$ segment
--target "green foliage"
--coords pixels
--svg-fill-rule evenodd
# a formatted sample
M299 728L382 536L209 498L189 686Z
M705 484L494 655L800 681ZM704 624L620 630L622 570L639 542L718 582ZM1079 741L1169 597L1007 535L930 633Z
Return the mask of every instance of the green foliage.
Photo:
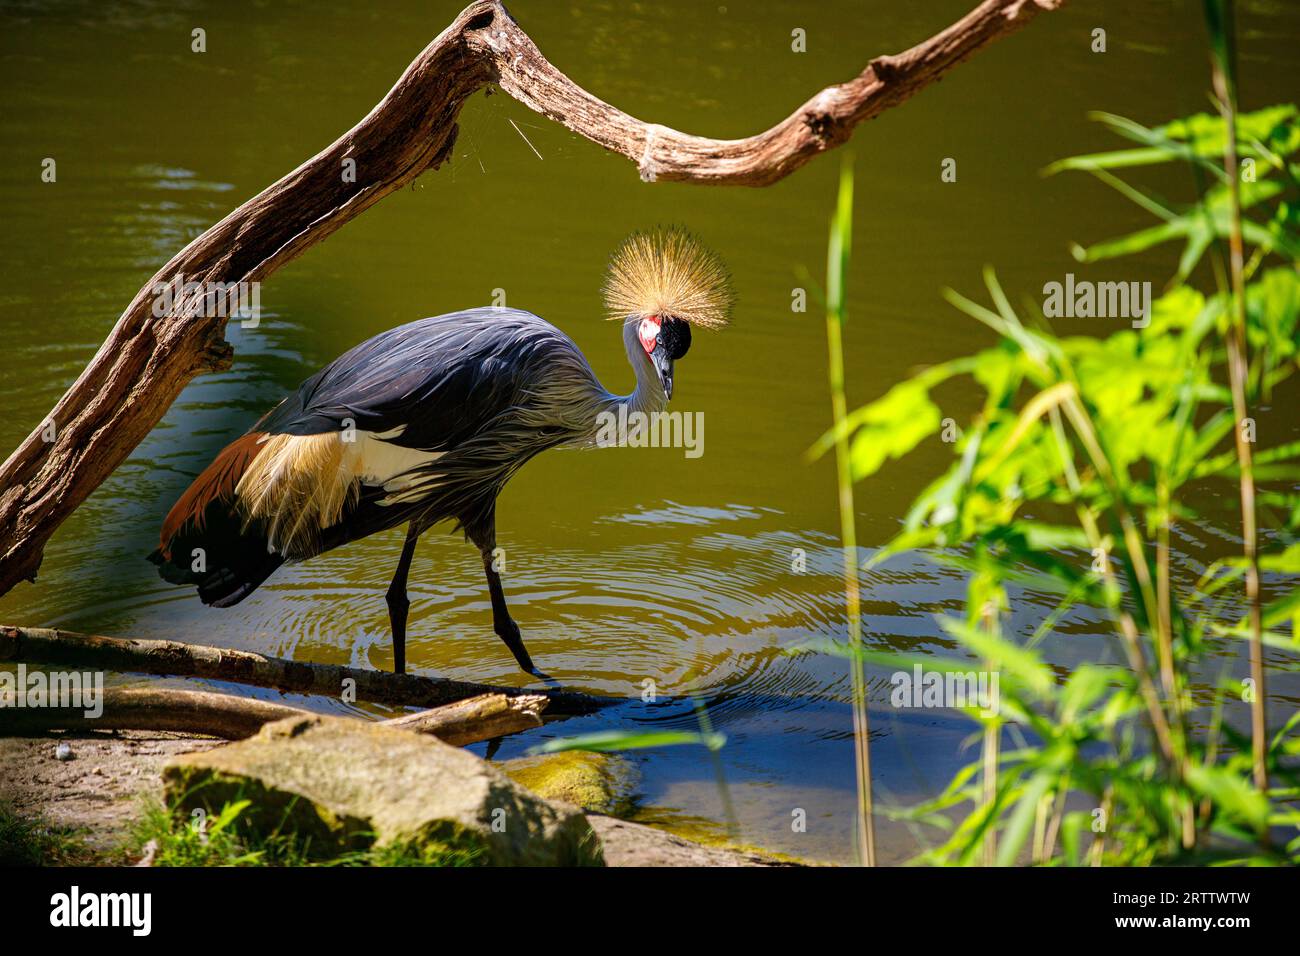
M1158 225L1086 247L1073 248L1078 261L1093 262L1132 254L1166 242L1185 242L1175 279L1185 281L1215 240L1227 238L1232 221L1229 182L1222 163L1227 136L1222 118L1202 113L1149 130L1134 121L1106 113L1095 113L1091 116L1119 135L1141 145L1137 148L1068 158L1048 166L1048 174L1070 170L1087 171L1162 221ZM1300 258L1300 242L1296 184L1300 177L1300 164L1294 160L1300 149L1300 129L1296 106L1288 103L1237 117L1237 127L1242 180L1240 184L1242 209L1257 210L1257 216L1242 221L1244 235L1261 257L1273 252L1289 260ZM1169 163L1186 162L1207 185L1197 200L1189 204L1171 204L1116 177L1110 170Z
M84 865L92 861L94 855L81 841L79 832L75 829L21 816L8 803L0 802L0 866L39 866Z
M132 831L132 843L142 848L151 845L154 853L153 865L175 867L267 865L267 854L262 850L249 851L242 845L232 825L250 801L241 801L224 807L221 813L201 827L183 819L159 803L150 803Z
M952 445L953 462L918 494L898 534L872 561L915 548L971 575L965 613L939 621L954 642L1000 676L1000 707L992 715L970 708L997 772L987 775L983 759L963 769L939 797L895 814L944 832L921 861L939 864L1036 862L1049 865L1253 862L1300 862L1299 714L1273 735L1267 749L1268 793L1252 783L1251 741L1223 718L1248 714L1239 686L1224 685L1208 699L1190 680L1250 633L1240 606L1228 599L1245 570L1242 558L1224 558L1189 586L1171 571L1171 527L1230 520L1241 469L1227 366L1232 293L1221 286L1205 293L1188 282L1194 266L1232 231L1234 212L1223 164L1225 120L1202 114L1150 129L1109 114L1097 117L1138 147L1062 160L1050 169L1089 171L1161 220L1158 226L1080 251L1086 262L1123 255L1178 238L1186 243L1172 283L1154 303L1146 327L1124 329L1103 338L1060 336L1017 313L990 270L984 274L988 305L949 291L948 301L999 334L996 346L918 374L854 413L812 448L815 455L848 438L855 479L866 478L938 432L936 386L965 377L983 393L982 406ZM1296 212L1300 198L1300 111L1287 104L1236 118L1241 158L1253 160L1257 178L1240 183L1246 255L1247 403L1294 402L1300 296L1300 243ZM1275 576L1300 575L1300 443L1264 443L1254 445L1254 477L1269 526L1260 566ZM1077 611L1109 621L1127 666L1082 665L1066 677L1047 665L1039 647L1064 615ZM1205 184L1198 201L1178 209L1118 178L1112 171L1175 161L1190 164ZM1054 612L1023 642L999 630L1014 587L1030 587L1056 597ZM1296 657L1300 591L1293 583L1264 609L1264 643ZM839 646L834 651L894 665L970 671L970 662L870 652ZM1013 750L992 743L1006 738L1019 742Z
M387 844L346 852L323 860L312 853L307 841L292 833L278 832L268 837L250 837L240 829L240 815L252 803L246 799L224 805L220 813L198 822L156 801L147 802L141 817L133 825L128 842L128 857L135 858L150 853L153 866L166 867L247 866L410 866L455 867L481 865L484 854L482 847L433 843Z

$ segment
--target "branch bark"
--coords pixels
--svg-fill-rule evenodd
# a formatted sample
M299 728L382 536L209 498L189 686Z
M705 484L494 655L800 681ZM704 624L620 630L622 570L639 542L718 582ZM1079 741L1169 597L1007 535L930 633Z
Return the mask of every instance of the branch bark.
M25 662L130 673L200 677L300 693L339 698L347 685L354 689L355 700L402 706L438 707L490 693L509 697L540 696L546 698L548 714L567 716L590 713L626 701L562 690L509 688L470 682L281 659L249 652L173 641L111 638L50 629L0 626L0 662Z
M509 696L497 693L484 695L384 721L389 726L435 736L449 744L461 746L515 733L543 725L541 712L549 702L546 697L536 694Z
M283 704L210 692L157 688L110 688L104 690L101 714L88 717L84 706L0 707L0 736L10 737L39 735L52 730L95 731L123 730L144 731L164 731L211 736L229 740L243 739L256 733L263 724L290 717L308 715L309 711Z
M524 105L636 163L643 180L758 186L772 184L848 138L855 126L904 101L995 40L1016 31L1042 10L1057 8L1065 0L985 0L958 22L902 53L874 58L856 78L820 91L774 128L744 139L715 141L637 120L585 91L552 65L498 1L477 0L422 51L372 112L334 143L229 214L179 252L134 296L98 353L59 402L0 469L0 595L22 580L34 580L47 542L61 524L140 443L196 374L229 367L234 352L222 337L228 317L200 294L183 297L161 316L153 313L159 289L177 277L206 286L260 281L390 193L448 159L457 134L456 118L465 99L492 82ZM355 160L355 182L342 180L345 159Z

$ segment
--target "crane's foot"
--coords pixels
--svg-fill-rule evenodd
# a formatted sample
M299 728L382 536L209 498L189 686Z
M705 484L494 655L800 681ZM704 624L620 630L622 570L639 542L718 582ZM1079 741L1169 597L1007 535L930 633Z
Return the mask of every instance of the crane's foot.
M542 679L550 679L535 666L522 640L520 629L513 619L507 618L494 623L494 631L502 640L514 656L519 667L525 672Z
M560 689L563 685L556 679L536 668L529 672L531 675L552 689Z
M550 675L544 672L539 668L535 666L528 667L523 665L521 661L521 667L533 677L554 688L560 688L559 682Z

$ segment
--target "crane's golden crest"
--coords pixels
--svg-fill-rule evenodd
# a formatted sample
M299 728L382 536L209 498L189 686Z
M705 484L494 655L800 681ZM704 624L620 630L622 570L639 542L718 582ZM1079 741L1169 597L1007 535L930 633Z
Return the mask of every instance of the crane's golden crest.
M610 319L653 316L674 317L705 328L717 329L727 325L734 299L729 275L720 257L679 226L647 232L637 232L628 237L612 255L603 293Z

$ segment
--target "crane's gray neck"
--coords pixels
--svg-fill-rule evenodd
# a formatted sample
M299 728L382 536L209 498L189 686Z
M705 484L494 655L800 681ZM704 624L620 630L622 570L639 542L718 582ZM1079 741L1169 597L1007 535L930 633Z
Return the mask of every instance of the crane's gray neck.
M617 413L620 405L626 406L628 412L642 412L651 413L663 411L667 407L668 399L651 360L640 343L637 333L637 322L625 321L622 327L623 338L626 354L636 376L636 386L633 392L625 396L609 396L611 410Z
M625 322L622 331L626 354L636 376L636 387L628 395L616 395L604 388L580 351L570 343L569 349L556 358L569 366L566 372L558 370L546 378L530 403L516 410L519 422L529 428L546 429L562 428L568 434L562 444L573 446L601 445L607 440L610 420L627 426L632 413L654 414L667 408L668 399L652 363L639 342L636 322Z
M570 421L575 434L571 444L581 445L602 444L602 428L607 430L609 419L626 424L631 413L651 414L663 411L667 406L668 400L652 363L639 342L636 321L624 322L622 333L626 354L636 376L636 386L631 393L624 395L613 394L604 388L578 354L586 369L586 381L581 398L573 396L563 403L565 417Z

